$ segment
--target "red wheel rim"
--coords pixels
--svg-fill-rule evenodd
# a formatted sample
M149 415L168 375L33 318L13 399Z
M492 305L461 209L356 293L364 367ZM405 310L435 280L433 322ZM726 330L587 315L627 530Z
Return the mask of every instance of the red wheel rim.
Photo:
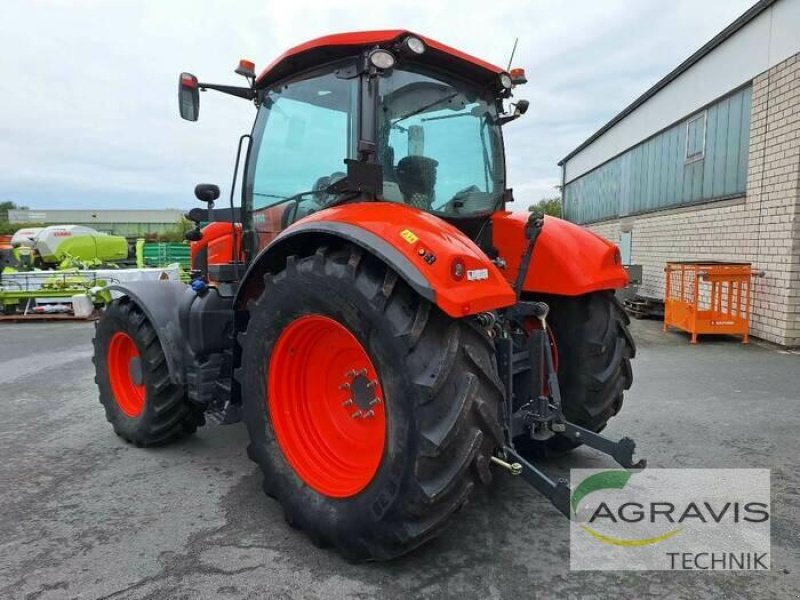
M287 326L277 340L269 363L267 388L269 413L278 443L288 462L302 480L317 492L330 497L343 498L357 494L371 482L381 462L386 436L384 397L377 372L364 347L348 329L333 319L319 315L309 315L298 318Z
M140 355L133 339L126 332L118 331L112 337L108 348L107 363L110 383L115 401L123 413L130 417L136 417L140 415L144 408L146 394L144 385L142 381Z

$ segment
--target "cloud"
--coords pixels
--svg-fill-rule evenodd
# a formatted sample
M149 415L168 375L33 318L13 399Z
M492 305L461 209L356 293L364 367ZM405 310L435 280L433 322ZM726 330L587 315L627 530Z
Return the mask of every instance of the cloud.
M560 2L549 0L506 3L355 0L345 3L298 1L160 1L94 0L50 1L4 0L0 17L0 53L4 58L0 72L0 197L35 207L186 207L192 204L192 187L201 180L229 186L238 136L250 129L255 110L244 101L211 93L202 95L201 121L187 124L177 117L177 74L186 69L209 81L236 83L232 70L240 57L252 57L260 68L289 47L320 35L347 30L403 28L414 30L501 65L506 63L515 36L521 37L514 64L526 67L530 82L520 93L533 103L527 115L507 128L508 175L521 207L555 193L559 179L558 160L747 8L748 0L671 1L645 2L622 0Z

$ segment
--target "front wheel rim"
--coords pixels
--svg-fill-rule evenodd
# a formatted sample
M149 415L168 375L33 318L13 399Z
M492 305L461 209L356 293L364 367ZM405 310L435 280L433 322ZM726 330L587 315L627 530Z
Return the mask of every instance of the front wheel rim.
M385 399L377 372L365 348L347 328L333 319L320 315L307 315L294 320L283 330L274 347L268 366L267 395L270 418L279 445L287 461L301 479L314 490L329 497L344 498L355 495L367 487L374 477L382 460L386 437Z

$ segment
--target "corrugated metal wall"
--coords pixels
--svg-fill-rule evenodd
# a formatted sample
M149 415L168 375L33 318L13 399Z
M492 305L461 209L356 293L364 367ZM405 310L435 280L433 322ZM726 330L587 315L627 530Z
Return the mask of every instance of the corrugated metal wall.
M616 217L650 212L672 207L734 196L745 193L749 138L751 103L751 88L749 86L720 100L703 111L695 114L566 185L564 205L566 219L579 223L588 223ZM687 128L694 137L691 146L695 148L703 141L704 153L699 157L687 159ZM697 136L702 129L705 137L698 141ZM697 117L704 114L704 120L696 121Z

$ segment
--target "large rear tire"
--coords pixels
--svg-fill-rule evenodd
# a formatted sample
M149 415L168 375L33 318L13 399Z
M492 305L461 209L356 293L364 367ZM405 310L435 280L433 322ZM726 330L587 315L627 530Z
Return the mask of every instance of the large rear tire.
M333 249L319 248L314 255L303 258L289 257L284 271L265 277L263 293L248 303L249 320L239 339L242 359L236 375L242 387L244 417L252 441L247 452L263 471L265 492L282 504L288 523L307 532L317 545L333 545L350 560L389 559L407 552L440 533L450 515L463 506L476 484L490 482L489 456L503 442L500 424L503 396L490 339L464 320L453 320L411 290L390 268L354 246Z
M96 371L95 380L99 388L100 400L105 409L106 417L118 435L130 443L141 447L162 445L194 432L204 421L203 409L187 400L185 387L171 383L163 350L156 332L140 308L126 296L109 303L96 325L93 360Z
M630 360L635 357L636 347L628 328L631 321L611 291L602 291L575 297L551 296L540 298L551 306L548 321L555 339L558 357L558 375L564 413L567 420L597 432L605 428L609 420L621 410L624 391L631 387L633 378ZM580 446L560 434L543 441L534 441L523 438L514 442L523 453L537 457L562 454Z

